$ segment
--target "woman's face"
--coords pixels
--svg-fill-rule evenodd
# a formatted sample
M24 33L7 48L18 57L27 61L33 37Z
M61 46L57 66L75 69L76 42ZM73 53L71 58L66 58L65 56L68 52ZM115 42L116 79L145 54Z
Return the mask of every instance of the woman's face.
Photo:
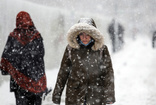
M89 35L84 32L79 35L80 39L84 44L88 44L90 42L91 38Z

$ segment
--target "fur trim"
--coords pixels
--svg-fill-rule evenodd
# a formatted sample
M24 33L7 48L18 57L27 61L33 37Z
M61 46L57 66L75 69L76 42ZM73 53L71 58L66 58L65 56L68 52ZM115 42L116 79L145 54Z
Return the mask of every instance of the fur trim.
M97 50L101 48L102 48L102 47L104 44L104 38L100 31L96 28L93 26L89 25L86 23L78 23L74 25L73 25L69 30L67 34L67 40L69 45L73 48L78 49L80 48L79 44L78 44L76 39L79 34L83 32L84 32L90 35L95 41L94 45L92 46L92 50L96 51Z

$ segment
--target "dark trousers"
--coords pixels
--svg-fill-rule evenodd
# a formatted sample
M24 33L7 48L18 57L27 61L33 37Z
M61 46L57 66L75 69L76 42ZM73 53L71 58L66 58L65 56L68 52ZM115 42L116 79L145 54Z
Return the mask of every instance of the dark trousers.
M41 105L42 101L42 100L41 96L36 95L32 94L23 93L23 92L16 90L18 91L15 91L16 105Z
M152 47L155 48L156 43L156 39L155 37L152 41Z
M86 105L86 102L84 102L84 105Z

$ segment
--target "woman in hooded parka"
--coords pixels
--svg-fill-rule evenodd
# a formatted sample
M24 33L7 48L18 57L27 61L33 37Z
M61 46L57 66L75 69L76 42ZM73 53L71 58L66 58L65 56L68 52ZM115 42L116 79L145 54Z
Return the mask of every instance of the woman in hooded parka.
M41 105L42 98L41 98L44 92L46 92L47 88L46 83L46 78L44 64L44 58L43 60L44 54L44 49L43 40L40 33L37 30L34 25L30 16L27 12L23 11L19 12L16 18L16 28L10 34L3 52L0 64L0 69L2 73L2 75L9 75L11 76L10 83L10 91L15 93L16 103L16 105Z
M53 103L59 105L61 100L62 91L63 91L66 84L67 84L66 91L66 102L65 100L66 105L102 105L111 104L115 102L114 85L114 76L112 64L109 52L106 45L104 45L104 40L103 36L98 29L97 29L93 19L87 18L81 18L78 23L72 26L69 30L67 34L68 45L67 45L62 61L60 69L58 75L55 87L52 98Z

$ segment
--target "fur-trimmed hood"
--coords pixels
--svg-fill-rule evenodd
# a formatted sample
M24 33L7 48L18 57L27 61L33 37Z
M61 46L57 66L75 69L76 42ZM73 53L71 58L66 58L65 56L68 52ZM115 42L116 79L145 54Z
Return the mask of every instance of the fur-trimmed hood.
M69 46L73 48L78 49L80 48L80 46L77 41L77 37L80 33L84 32L91 36L95 41L93 47L92 45L92 50L96 51L97 50L101 48L102 48L102 47L104 44L104 39L102 33L95 27L94 26L84 22L79 22L81 23L78 23L72 26L67 33L67 39Z

